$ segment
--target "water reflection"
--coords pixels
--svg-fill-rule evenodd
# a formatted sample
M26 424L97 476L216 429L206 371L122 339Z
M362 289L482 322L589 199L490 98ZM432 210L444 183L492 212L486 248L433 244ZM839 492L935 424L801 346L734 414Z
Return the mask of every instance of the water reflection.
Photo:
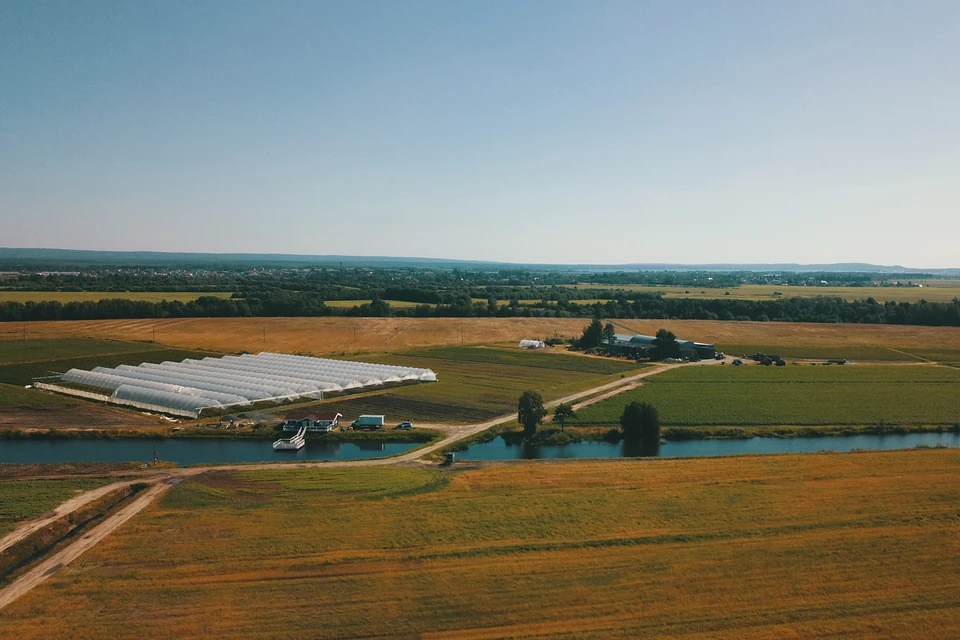
M943 446L960 447L960 434L951 433L922 433L800 438L756 438L741 440L705 440L671 441L666 444L622 441L618 443L600 442L584 442L556 445L510 444L499 437L490 442L475 444L466 451L457 453L458 460L496 460L562 458L661 457L679 457L777 453L799 453L823 451L882 450Z
M623 440L621 443L621 457L655 457L660 455L660 446L659 441L637 441Z
M154 443L160 460L176 462L181 465L251 462L342 460L373 458L399 454L420 445L410 443L386 443L373 441L320 443L308 441L306 446L298 450L274 451L270 441L213 439L172 439L155 441L142 439L94 440L0 440L0 463L101 462L152 461Z

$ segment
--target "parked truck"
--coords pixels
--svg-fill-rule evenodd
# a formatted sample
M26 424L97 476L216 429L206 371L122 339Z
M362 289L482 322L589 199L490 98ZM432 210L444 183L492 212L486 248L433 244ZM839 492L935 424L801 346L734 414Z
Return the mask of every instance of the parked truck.
M350 425L353 429L364 430L375 430L382 429L384 425L384 415L362 415Z

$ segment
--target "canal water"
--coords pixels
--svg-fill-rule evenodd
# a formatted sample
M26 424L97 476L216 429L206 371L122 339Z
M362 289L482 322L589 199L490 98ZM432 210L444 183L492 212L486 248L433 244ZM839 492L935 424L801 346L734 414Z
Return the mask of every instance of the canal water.
M827 451L845 452L857 449L876 450L905 449L920 446L960 447L960 433L916 433L912 434L864 435L800 438L780 438L760 437L742 440L702 440L670 441L665 444L586 442L552 445L509 444L500 437L488 443L475 444L465 451L456 453L458 460L496 460L574 458L611 458L644 456L677 457L785 453L797 453Z
M403 453L418 445L411 443L309 443L299 451L273 451L271 442L263 440L185 439L150 440L142 439L51 439L47 440L0 440L0 463L105 462L152 461L154 443L160 460L176 462L181 465L256 462L351 460L385 457ZM671 441L661 445L648 445L633 443L582 442L559 445L508 444L500 437L488 443L475 444L465 451L457 453L457 460L498 460L566 458L611 458L649 456L676 457L833 451L906 449L921 446L960 447L960 433L918 433L914 434L865 435L805 438L756 438L745 440L705 440Z
M199 438L155 440L137 439L100 440L96 439L4 440L0 440L0 463L110 462L152 461L154 444L158 457L163 461L172 461L181 465L256 462L351 460L383 457L399 454L419 445L412 443L384 443L370 442L348 443L326 443L308 442L304 448L296 451L273 451L271 441L259 440L197 439Z

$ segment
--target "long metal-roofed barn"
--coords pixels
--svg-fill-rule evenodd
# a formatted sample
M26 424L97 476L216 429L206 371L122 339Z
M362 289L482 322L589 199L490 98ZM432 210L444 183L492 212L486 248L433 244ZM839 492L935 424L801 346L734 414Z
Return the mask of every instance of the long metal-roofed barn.
M638 356L649 356L656 345L656 336L638 335L614 334L613 340L610 345L611 349L620 353ZM694 342L685 340L677 339L676 343L681 356L686 357L706 359L712 359L715 354L715 347L711 344Z
M62 382L109 392L108 402L195 418L203 409L247 405L255 402L291 399L302 397L322 398L324 392L336 392L407 381L437 381L436 373L429 369L263 352L255 355L225 356L220 358L186 359L181 362L145 363L137 366L121 365L113 368L97 367L90 371L73 368L61 377Z

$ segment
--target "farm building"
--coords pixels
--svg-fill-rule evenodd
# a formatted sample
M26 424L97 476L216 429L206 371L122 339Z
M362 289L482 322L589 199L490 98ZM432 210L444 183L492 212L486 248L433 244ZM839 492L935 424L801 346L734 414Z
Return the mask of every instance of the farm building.
M520 341L519 346L520 348L535 349L541 348L545 348L546 344L542 341L538 340L532 340L526 339Z
M273 401L303 397L322 398L324 393L348 391L386 384L413 381L437 381L437 375L429 369L318 358L265 352L218 358L186 359L181 362L145 363L137 366L121 365L114 368L96 367L92 370L70 369L60 380L72 387L57 386L54 390L147 410L196 418L203 409L249 405L256 402Z
M333 430L339 425L339 421L342 415L336 412L316 412L303 410L291 412L285 416L284 431L295 431L304 426L308 431L325 432Z
M655 336L614 334L614 338L609 347L615 352L638 357L649 357L656 345L656 340ZM693 359L712 359L715 354L714 344L699 343L677 339L677 343L681 357Z

